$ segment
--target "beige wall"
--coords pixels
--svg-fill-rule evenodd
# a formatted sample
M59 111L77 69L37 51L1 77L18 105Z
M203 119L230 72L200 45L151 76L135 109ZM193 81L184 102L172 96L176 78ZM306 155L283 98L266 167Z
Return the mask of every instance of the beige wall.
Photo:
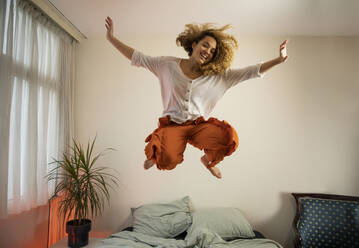
M287 247L291 246L291 225L295 209L295 205L290 192L310 192L359 195L359 100L359 76L358 72L359 38L330 37L240 37L240 47L232 67L239 67L275 58L278 54L279 46L284 39L289 38L287 62L272 69L261 79L253 79L242 83L227 93L216 106L213 116L226 120L237 129L240 140L240 150L224 160L221 165L223 180L216 180L200 163L201 152L190 146L186 149L184 162L173 171L143 170L145 137L155 128L162 109L159 84L156 77L144 69L134 67L102 37L91 37L80 45L77 75L75 114L76 135L82 143L97 134L97 151L114 146L118 151L101 160L120 171L121 186L117 193L113 195L111 207L96 221L95 230L117 231L127 224L131 207L150 202L163 202L189 195L195 207L231 206L240 208L254 227L268 237L278 241ZM122 37L122 41L149 55L169 55L185 57L185 53L174 44L174 36Z

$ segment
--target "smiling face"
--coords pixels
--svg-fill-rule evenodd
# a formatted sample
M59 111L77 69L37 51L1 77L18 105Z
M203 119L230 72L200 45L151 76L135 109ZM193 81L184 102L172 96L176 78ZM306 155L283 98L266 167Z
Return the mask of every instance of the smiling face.
M191 56L198 64L202 65L207 63L211 61L211 60L214 56L216 50L216 46L217 44L216 39L210 36L205 36L205 37L198 42L199 43L194 42L192 45L193 51Z

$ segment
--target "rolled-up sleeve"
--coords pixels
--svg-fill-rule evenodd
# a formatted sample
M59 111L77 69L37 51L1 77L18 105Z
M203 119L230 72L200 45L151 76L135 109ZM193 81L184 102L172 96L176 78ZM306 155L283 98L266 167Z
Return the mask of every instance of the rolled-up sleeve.
M163 58L162 56L156 57L146 55L139 51L135 50L134 51L131 58L131 65L139 67L142 67L147 69L153 73L157 76L159 75L160 65L161 59Z
M264 77L265 73L260 73L260 69L263 62L260 62L260 63L243 68L233 69L229 69L224 73L222 78L223 82L227 85L228 88L232 87L243 81L248 80L254 78L260 78Z

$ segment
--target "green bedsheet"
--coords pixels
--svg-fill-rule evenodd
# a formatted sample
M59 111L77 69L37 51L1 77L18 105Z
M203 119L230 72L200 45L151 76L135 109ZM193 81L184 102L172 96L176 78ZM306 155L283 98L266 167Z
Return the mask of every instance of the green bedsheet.
M282 248L282 246L276 242L272 240L266 239L243 239L235 240L227 242L222 239L218 234L210 232L209 230L204 229L197 231L193 239L189 240L181 240L160 238L151 236L145 234L128 231L123 231L112 235L108 238L102 241L103 244L98 248L112 248L116 247L127 248L149 248L153 247L160 248L255 248Z

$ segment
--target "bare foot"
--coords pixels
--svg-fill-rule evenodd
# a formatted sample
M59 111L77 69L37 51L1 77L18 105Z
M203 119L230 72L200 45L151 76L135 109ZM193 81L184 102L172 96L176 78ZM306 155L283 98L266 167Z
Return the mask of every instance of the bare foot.
M201 162L206 166L211 162L209 161L206 155L205 155L201 157Z
M212 174L213 175L218 178L221 179L222 177L220 170L215 166L210 168L209 169L209 170Z
M144 170L145 168L146 170L152 167L155 163L151 160L146 160L143 165L144 166Z
M220 179L222 178L221 172L220 171L216 166L209 168L206 166L210 165L210 161L209 161L207 156L205 155L201 157L201 161L211 173L211 174Z

